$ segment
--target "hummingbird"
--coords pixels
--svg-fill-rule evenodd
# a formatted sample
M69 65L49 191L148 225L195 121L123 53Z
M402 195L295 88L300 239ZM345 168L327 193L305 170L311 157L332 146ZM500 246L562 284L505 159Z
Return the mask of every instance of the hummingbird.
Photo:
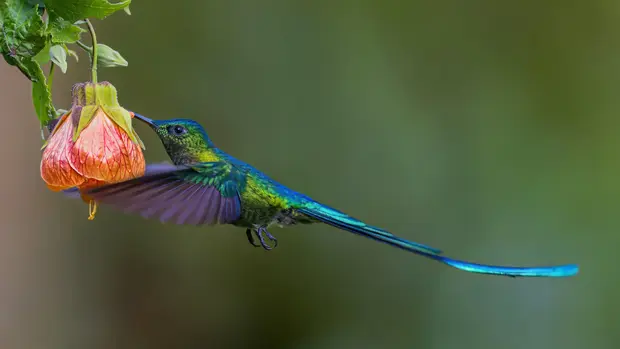
M378 227L373 226L282 185L252 166L228 154L216 146L199 123L190 119L154 120L134 112L134 117L148 125L159 137L173 164L154 164L148 165L144 176L88 190L86 194L97 202L119 208L128 213L137 213L147 219L158 218L162 223L169 222L199 226L225 224L245 228L248 241L254 246L270 250L277 246L277 240L269 231L273 226L284 227L321 223L419 255L467 272L513 277L565 277L575 275L578 271L578 265L567 265L532 267L519 267L478 264L450 258L443 255L441 250L404 239Z

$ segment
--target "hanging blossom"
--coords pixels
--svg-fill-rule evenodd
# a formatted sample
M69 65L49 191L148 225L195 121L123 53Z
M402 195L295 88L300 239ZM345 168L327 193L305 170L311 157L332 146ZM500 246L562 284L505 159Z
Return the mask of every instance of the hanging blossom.
M85 190L106 184L118 182L142 176L145 171L145 160L143 154L144 145L131 125L133 114L120 106L118 102L116 88L108 82L94 83L87 82L75 84L72 91L73 101L71 109L59 118L44 146L40 168L42 178L53 192L76 188L81 192L82 199L89 204L89 220L94 219L97 207L97 203L84 194Z

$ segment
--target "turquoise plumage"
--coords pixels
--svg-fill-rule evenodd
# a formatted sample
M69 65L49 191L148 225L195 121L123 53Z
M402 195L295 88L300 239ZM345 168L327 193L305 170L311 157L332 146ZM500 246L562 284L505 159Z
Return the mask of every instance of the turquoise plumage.
M138 213L147 218L158 218L163 222L197 225L230 224L245 228L247 237L251 244L270 250L277 245L277 240L267 229L273 226L289 226L299 224L323 223L359 235L426 257L467 272L515 277L564 277L574 275L579 271L577 265L567 265L543 267L508 267L478 264L457 260L443 256L440 250L398 237L382 229L370 225L281 185L253 167L227 154L215 146L200 125L192 120L180 119L157 121L135 114L135 118L148 124L159 136L174 165L161 164L147 166L147 173L142 177L93 189L86 194L98 202L115 206L130 212Z

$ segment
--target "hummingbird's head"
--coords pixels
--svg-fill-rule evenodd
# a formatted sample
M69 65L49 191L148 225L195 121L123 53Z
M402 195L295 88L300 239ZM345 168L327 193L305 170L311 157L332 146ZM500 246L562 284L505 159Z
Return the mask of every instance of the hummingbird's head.
M151 127L156 132L173 162L178 165L201 161L198 156L208 149L214 146L203 127L194 120L186 119L154 120L150 119L139 114L134 114L135 119L142 121Z

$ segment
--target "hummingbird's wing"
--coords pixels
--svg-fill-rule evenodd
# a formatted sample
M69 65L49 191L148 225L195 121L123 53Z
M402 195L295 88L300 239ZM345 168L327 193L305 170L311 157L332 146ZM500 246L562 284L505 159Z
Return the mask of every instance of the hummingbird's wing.
M167 162L161 162L163 163L158 163L146 165L144 176L148 176L157 173L170 171L176 169L171 163ZM80 190L76 187L71 187L73 188L66 189L62 191L65 197L73 199L77 199L81 198Z
M112 205L130 213L139 213L146 218L158 218L163 222L173 221L177 224L204 225L232 223L239 218L241 213L241 201L239 195L239 187L245 183L245 174L241 172L230 164L223 162L211 162L184 166L167 165L167 169L161 163L154 173L127 181L95 188L85 193L99 203Z

